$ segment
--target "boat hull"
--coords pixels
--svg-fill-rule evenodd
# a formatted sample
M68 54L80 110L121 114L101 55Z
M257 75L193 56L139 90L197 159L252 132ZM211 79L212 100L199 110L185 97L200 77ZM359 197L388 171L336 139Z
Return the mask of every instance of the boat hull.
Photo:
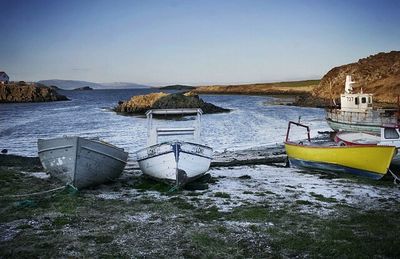
M392 159L396 152L396 148L389 146L380 146L368 145L362 146L312 146L300 145L286 142L285 145L286 152L291 166L306 169L312 169L320 171L329 171L359 175L374 179L380 179L386 174Z
M380 125L368 125L353 123L337 121L334 121L330 119L326 119L326 120L328 124L333 130L337 132L340 131L344 131L363 132L367 132L372 134L376 134L380 133Z
M335 136L334 140L340 145L351 146L373 145L382 145L382 143L380 143L381 138L378 136L365 133L363 133L357 132L359 133L351 132L338 132ZM397 151L391 162L391 164L396 166L400 166L400 153L398 152ZM399 147L398 144L394 145L398 151ZM384 143L387 145L391 145L388 142L388 144Z
M123 170L127 162L128 157L128 153L119 148L104 142L77 137L64 137L52 139L38 139L38 152L40 160L44 168L52 175L67 184L72 184L75 188L80 189L101 184L119 177Z
M208 171L212 157L212 148L198 144L186 142L167 142L154 145L137 151L137 159L142 172L146 175L158 180L165 181L181 186L202 176Z
M330 127L335 131L342 131L365 132L375 134L379 134L381 129L381 125L388 124L397 124L397 118L393 112L387 112L379 110L371 110L363 112L358 112L342 111L339 109L332 109L327 111L327 115L326 120Z

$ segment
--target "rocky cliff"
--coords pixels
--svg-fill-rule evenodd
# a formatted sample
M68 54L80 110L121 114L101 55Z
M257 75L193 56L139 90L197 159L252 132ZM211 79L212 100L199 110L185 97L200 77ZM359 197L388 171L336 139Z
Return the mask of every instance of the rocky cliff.
M328 105L331 103L332 98L338 99L340 98L340 94L344 92L344 87L346 75L352 75L352 80L356 82L353 87L355 93L362 90L365 93L373 93L375 102L390 103L397 103L397 95L400 95L400 51L393 51L388 53L380 53L358 60L358 62L345 65L333 68L325 75L323 77L319 85L313 89L311 97L308 101L320 102L318 103L320 104L324 103Z
M140 114L144 114L147 110L152 109L162 109L185 108L201 108L204 113L214 113L225 112L229 111L229 110L214 105L210 103L205 102L196 95L173 94L169 94L161 92L159 93L152 93L147 95L133 96L130 100L119 103L117 107L113 108L116 112L129 113Z
M68 100L68 98L62 95L59 95L55 90L45 86L38 84L33 84L20 83L16 84L12 84L0 85L0 103L21 102L40 102L53 101Z

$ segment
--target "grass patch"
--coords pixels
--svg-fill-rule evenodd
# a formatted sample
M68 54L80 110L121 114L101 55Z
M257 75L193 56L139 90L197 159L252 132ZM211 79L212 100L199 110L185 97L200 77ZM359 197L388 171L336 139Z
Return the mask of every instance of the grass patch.
M296 204L303 205L312 205L313 203L309 201L305 200L296 200Z
M320 194L317 194L313 192L310 193L316 200L324 202L333 203L337 202L337 199L336 198L332 198L326 197Z
M263 207L245 207L243 208L237 208L233 210L229 217L230 220L241 221L257 221L255 222L261 221L265 221L269 220L270 216L270 212L267 208Z
M226 198L230 198L231 197L228 193L220 192L216 192L214 195L214 197Z
M62 216L60 217L58 217L54 219L52 225L57 228L61 228L66 225L70 223L71 221L72 220L68 217Z
M153 180L146 177L142 177L142 179L138 180L139 181L132 184L132 188L137 189L142 192L150 190L151 191L157 191L161 193L166 193L170 191L172 187L169 185L163 182Z
M184 257L193 258L234 258L236 254L236 256L240 255L240 251L238 251L237 245L232 245L221 238L212 236L207 233L194 233L191 238L191 245L193 248L191 253L187 253Z
M190 210L195 209L195 206L191 204L182 198L178 197L174 197L169 199L169 201L173 203L177 208L186 210Z
M198 219L204 221L211 221L221 219L224 215L223 213L219 212L218 208L215 206L213 206L206 209L197 209L193 216Z

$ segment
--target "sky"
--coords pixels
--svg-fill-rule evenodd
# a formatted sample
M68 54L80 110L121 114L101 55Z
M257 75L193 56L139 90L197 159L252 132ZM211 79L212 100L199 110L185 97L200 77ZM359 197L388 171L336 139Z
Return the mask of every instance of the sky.
M400 1L396 0L283 0L279 1L265 0L143 0L139 1L131 0L0 0L1 9L0 26L2 33L0 41L0 71L6 71L11 80L35 81L49 79L82 80L96 82L128 82L151 85L186 84L190 85L251 83L311 79L319 79L333 67L354 62L361 58L381 52L400 50Z

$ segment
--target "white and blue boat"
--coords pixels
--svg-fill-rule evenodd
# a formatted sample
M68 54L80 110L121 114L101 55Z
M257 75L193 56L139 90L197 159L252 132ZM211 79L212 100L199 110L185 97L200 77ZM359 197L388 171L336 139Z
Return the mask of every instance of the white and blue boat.
M146 175L154 179L168 182L180 187L204 175L209 169L212 158L213 149L200 143L200 128L202 109L160 109L158 110L149 110L146 114L148 122L148 146L136 152L137 160L142 171ZM175 116L180 115L189 115L194 113L196 117L193 127L156 127L153 123L153 115L171 115ZM159 137L165 136L176 138L170 141L160 142ZM193 141L184 141L178 138L181 136L190 136Z

